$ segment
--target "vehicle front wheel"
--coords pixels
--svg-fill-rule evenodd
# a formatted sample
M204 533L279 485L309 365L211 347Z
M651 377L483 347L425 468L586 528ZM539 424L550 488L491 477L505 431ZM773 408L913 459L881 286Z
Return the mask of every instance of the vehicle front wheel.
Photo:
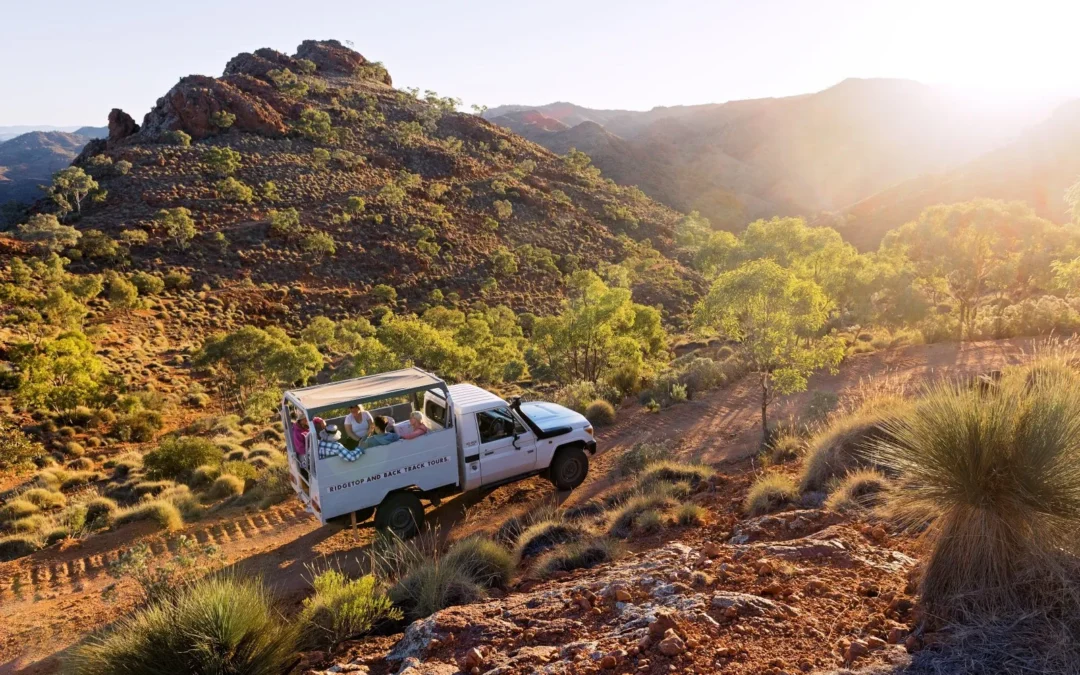
M390 494L378 507L375 516L375 524L377 528L390 531L402 539L410 538L418 533L424 522L424 509L419 497L409 491Z
M554 486L559 490L571 490L577 487L584 481L588 471L588 460L581 448L566 448L558 451L549 468L549 477Z

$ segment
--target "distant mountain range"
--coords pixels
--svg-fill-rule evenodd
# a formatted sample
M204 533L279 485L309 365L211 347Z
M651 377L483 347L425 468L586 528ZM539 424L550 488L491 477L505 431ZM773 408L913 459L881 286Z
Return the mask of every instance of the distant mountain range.
M721 228L738 229L754 218L793 214L839 222L862 247L873 246L883 232L916 215L921 208L952 195L1022 198L1031 202L1044 215L1060 221L1064 217L1061 185L1070 185L1076 174L1067 155L1080 157L1071 125L1080 115L1065 105L1048 121L1052 105L994 106L913 81L886 79L850 79L821 92L799 96L660 108L647 111L594 110L563 102L539 106L503 105L486 111L486 118L560 154L574 147L589 154L604 175L619 183L636 185L650 196L683 211L699 210ZM950 174L962 170L964 178Z
M56 131L88 136L92 138L102 138L108 135L107 127L75 126L67 126L61 127L50 125L17 125L15 126L0 126L0 142L8 140L24 134L36 131L51 132Z
M80 127L73 133L61 131L33 131L22 134L0 143L0 205L10 202L31 202L42 195L40 186L48 184L55 172L69 165L89 141L107 136L108 128ZM13 127L0 127L0 129L10 129Z

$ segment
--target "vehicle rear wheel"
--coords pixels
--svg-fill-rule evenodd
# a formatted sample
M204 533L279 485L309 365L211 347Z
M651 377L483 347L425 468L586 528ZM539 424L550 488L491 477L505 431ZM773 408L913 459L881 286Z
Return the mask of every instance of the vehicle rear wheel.
M388 495L376 510L375 524L377 528L387 530L404 539L410 538L418 533L424 522L424 511L422 503L416 494L409 492L399 492Z
M588 471L588 460L581 448L565 448L558 451L549 468L549 477L554 486L559 490L571 490L579 486L584 480Z

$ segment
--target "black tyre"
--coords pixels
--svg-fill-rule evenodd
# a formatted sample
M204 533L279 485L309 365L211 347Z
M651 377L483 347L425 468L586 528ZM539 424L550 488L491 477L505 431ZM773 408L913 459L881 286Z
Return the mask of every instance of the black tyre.
M414 493L406 492L400 492L388 495L376 510L375 523L377 528L387 530L404 539L410 538L418 533L424 522L424 510L421 501Z
M558 451L549 468L549 479L558 490L571 490L577 487L584 481L587 474L589 465L587 457L581 448L565 448Z

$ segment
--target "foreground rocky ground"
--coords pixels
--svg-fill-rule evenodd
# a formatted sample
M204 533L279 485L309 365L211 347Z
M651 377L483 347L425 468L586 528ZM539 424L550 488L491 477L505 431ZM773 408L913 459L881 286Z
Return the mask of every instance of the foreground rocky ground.
M308 661L321 663L305 672L359 672L419 675L542 673L767 673L828 672L842 667L899 662L918 644L913 636L915 599L908 575L915 567L910 539L893 537L882 526L857 525L823 509L798 509L730 524L721 522L695 529L670 528L662 541L637 543L640 550L617 562L571 573L549 581L523 580L508 596L477 604L447 609L410 625L402 635L365 641L327 662L324 654L309 654ZM694 499L707 507L725 508L745 482L737 480L714 486Z

